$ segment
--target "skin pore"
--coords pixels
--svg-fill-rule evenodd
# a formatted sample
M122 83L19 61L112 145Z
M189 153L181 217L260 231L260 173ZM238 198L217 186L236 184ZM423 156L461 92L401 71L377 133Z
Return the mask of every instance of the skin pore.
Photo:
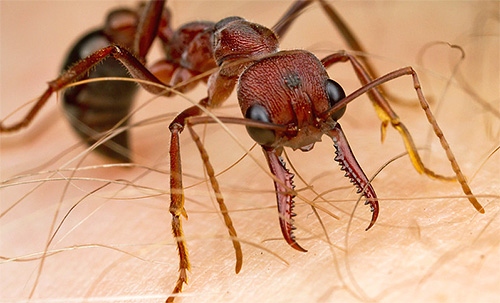
M458 184L433 180L418 174L406 157L393 162L372 182L382 205L379 220L372 230L364 232L371 214L362 200L350 219L358 196L335 162L333 144L326 136L310 153L286 150L297 172L308 184L295 177L296 190L308 201L316 198L309 185L331 204L317 198L318 205L339 217L338 221L320 209L328 240L311 207L297 196L297 239L308 253L295 252L283 240L279 229L273 185L259 147L250 152L266 170L262 170L249 156L218 178L235 227L243 244L244 261L241 273L234 274L234 253L225 227L210 197L211 189L206 183L185 189L188 220L183 221L192 267L182 302L271 302L282 301L347 302L371 301L388 302L414 301L485 302L498 298L499 222L498 152L482 164L498 142L499 119L470 95L461 83L466 82L491 106L498 108L498 21L489 14L496 8L481 2L411 2L398 3L340 2L336 7L364 44L380 75L410 64L418 71L424 92L431 100L437 119L474 191L487 212L482 216L465 200ZM0 219L0 257L35 258L27 262L0 260L0 298L5 301L27 300L37 279L32 301L74 300L163 302L170 293L177 278L178 258L171 232L168 191L168 118L190 104L182 98L158 98L134 115L135 123L163 114L170 114L164 120L132 130L134 168L117 167L81 170L85 167L110 163L97 155L77 156L84 151L63 116L59 100L55 96L26 130L1 137L1 181L26 172L32 173L80 166L79 170L36 175L11 182L66 177L91 178L95 180L47 181ZM102 23L105 12L117 2L2 2L1 119L26 102L42 93L48 80L55 79L69 45L87 30ZM380 144L380 122L367 98L363 97L349 105L340 122L358 160L369 178L388 161L405 151L399 135L389 127L385 142ZM236 14L271 27L290 3L282 1L271 4L262 13L262 1L181 2L170 1L175 26L197 18L215 20ZM282 49L305 48L322 57L346 47L316 4L296 22L281 44ZM446 175L453 174L436 138L427 139L430 127L419 105L393 105L409 129L429 167ZM216 174L236 162L245 153L219 126L199 126L195 129L205 142ZM182 134L181 144L186 187L205 179L198 152L187 131ZM14 185L0 188L2 213L40 183ZM360 87L348 63L332 67L327 72L349 93ZM386 85L388 92L405 100L401 103L417 103L409 76ZM458 73L446 87L461 52L440 43L428 48L419 63L418 54L428 43L438 41L460 44L467 53ZM57 225L79 200L55 236L39 273L40 263L57 210ZM234 94L216 114L241 116ZM242 126L229 126L247 149L254 145ZM204 84L187 95L197 102L206 92ZM153 97L142 92L137 107ZM157 58L162 53L156 48L151 56ZM18 21L29 16L30 25ZM99 180L119 182L113 186ZM56 157L56 162L43 165Z

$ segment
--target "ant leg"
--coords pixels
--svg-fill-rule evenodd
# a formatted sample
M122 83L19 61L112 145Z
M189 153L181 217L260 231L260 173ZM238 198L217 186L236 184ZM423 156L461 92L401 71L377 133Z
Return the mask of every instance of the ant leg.
M362 66L356 58L344 52L341 52L330 55L322 60L325 68L335 63L340 62L350 61L363 87L352 93L322 115L324 119L363 93L367 92L382 122L383 134L389 122L394 128L400 132L411 160L414 166L418 172L423 173L433 178L449 181L453 181L458 180L464 192L477 211L484 214L484 209L474 196L458 164L444 135L436 121L423 94L416 72L410 67L400 69L385 75L372 81ZM456 177L446 177L435 173L424 165L419 155L410 133L379 91L374 88L386 82L405 75L411 75L413 79L413 84L417 94L421 106L424 111L429 122L432 125L434 132L439 139L442 147L445 151Z
M280 157L281 150L274 151L265 147L262 147L270 169L275 178L274 183L276 191L280 225L283 236L287 243L292 247L303 252L307 251L297 243L293 234L294 227L293 222L294 213L293 212L294 201L293 184L292 180L293 176L285 166L284 160ZM187 119L188 127L194 140L197 145L208 173L218 200L222 212L231 236L235 237L235 231L233 236L232 231L233 227L229 216L226 217L227 211L223 203L218 184L216 180L214 171L209 161L208 156L198 136L191 127L196 124L216 123L212 117L191 117ZM217 117L221 122L257 127L265 129L272 129L284 131L288 131L288 127L247 119L228 117ZM233 245L240 244L233 240ZM237 263L237 273L239 270ZM237 262L238 260L238 250L237 253Z
M185 125L185 121L187 117L200 115L204 112L197 106L192 106L179 114L170 124L169 129L171 133L170 152L170 189L171 201L169 210L172 215L172 231L177 245L179 257L179 277L172 293L169 297L166 302L173 302L176 294L182 293L183 284L187 284L187 273L190 269L190 264L187 251L186 242L183 235L183 231L181 223L181 215L187 219L187 213L184 207L184 195L182 181L182 166L180 154L180 143L179 136ZM200 105L206 107L206 99L200 101Z
M296 0L286 12L272 28L273 31L281 38L288 30L291 25L302 12L307 7L315 1L319 2L323 10L333 24L338 30L351 50L360 53L367 53L354 33L347 24L331 5L324 0ZM366 57L359 57L365 67L369 75L373 77L377 74L374 69L373 66Z
M187 284L187 273L190 269L190 265L188 257L186 243L183 234L180 215L187 219L187 214L184 208L184 197L182 181L182 166L180 152L180 142L179 137L185 126L188 122L188 128L199 150L208 174L220 208L233 243L237 259L235 270L237 274L242 268L242 256L241 245L237 239L237 235L228 212L227 208L224 203L222 196L213 168L209 162L208 155L196 133L192 129L189 119L203 114L201 107L207 108L209 105L209 98L207 97L199 102L199 106L193 106L180 113L170 124L169 129L171 133L170 152L171 174L170 179L171 197L170 212L172 215L172 231L176 241L180 259L179 264L179 278L171 296L167 300L167 302L173 302L175 295L180 293L184 284Z
M285 35L291 25L302 12L307 7L315 1L318 1L326 15L337 29L350 49L361 54L367 53L359 40L344 20L328 2L324 0L296 0L287 11L271 29L277 34L280 39ZM362 56L358 58L363 64L368 75L372 78L376 78L377 73L373 65L367 57ZM391 95L385 90L383 86L379 86L377 88L383 96L390 96L393 100L398 101L399 99Z
M93 67L110 55L121 61L129 70L133 76L137 78L154 82L162 85L164 84L151 74L147 70L137 59L123 48L117 45L107 47L97 51L79 62L69 69L56 79L48 83L49 86L39 99L22 120L15 124L7 127L0 120L0 132L12 132L17 131L29 125L34 118L45 104L53 93L62 89L67 85L77 80L88 72ZM146 4L143 11L136 34L134 42L134 50L138 55L141 61L144 62L144 58L148 52L153 41L157 34L160 21L162 14L165 1L151 1ZM157 94L162 92L160 88L147 87L143 85L147 90Z
M169 297L166 302L173 302L175 298L175 295L181 293L184 283L187 283L187 273L190 269L190 265L181 223L181 215L187 218L187 214L184 208L184 196L182 182L182 172L180 154L179 136L180 132L178 125L176 124L170 126L171 134L170 154L171 174L170 179L171 197L171 201L169 210L172 215L172 231L177 245L179 257L179 277L172 293Z
M208 175L218 203L222 215L224 219L225 224L228 229L229 234L232 240L236 256L236 263L235 272L239 273L241 269L243 260L243 253L242 255L241 245L237 239L237 234L224 201L218 182L215 176L215 172L209 160L209 156L202 143L199 137L188 120L187 126L193 139L197 146L199 151Z
M162 16L165 0L159 0L157 1L149 1L146 3L140 18L133 46L135 54L144 62L147 54L152 44L158 33L160 21Z
M365 48L361 44L358 39L353 32L342 18L336 11L333 7L324 0L317 0L320 4L326 14L331 21L339 31L342 36L350 49L358 53L366 53ZM362 56L358 58L363 64L368 74L372 77L374 77L378 74L375 70L373 66L370 62L367 57ZM385 94L382 87L378 87L378 88L384 96Z
M286 33L291 25L304 9L308 6L314 2L311 0L296 0L285 13L272 28L272 31L281 39Z
M385 137L387 127L390 122L393 127L399 131L403 138L407 150L414 166L419 173L424 173L429 176L440 180L453 181L457 179L454 177L449 177L440 175L425 167L416 149L416 147L410 134L405 126L380 92L376 89L372 89L368 91L368 95L382 123L381 132L382 130L382 142ZM345 52L340 52L328 56L321 61L326 68L335 63L350 61L354 70L362 85L366 85L372 80L358 60L357 58ZM448 149L443 146L446 150Z
M3 121L4 120L0 121L0 133L5 132L14 132L29 125L29 124L37 114L42 107L43 107L50 97L55 90L52 88L49 82L49 87L35 104L22 120L8 127L4 126Z
M12 132L28 126L39 111L45 104L53 93L59 91L77 80L84 75L96 65L108 57L112 56L124 64L134 78L156 83L157 85L148 84L140 82L141 85L148 91L154 94L160 94L164 93L167 86L158 79L135 57L125 49L117 45L109 46L97 51L80 61L65 72L56 79L52 81L48 82L48 88L24 118L19 122L7 127L3 125L3 120L0 124L0 132Z
M348 47L357 53L362 54L366 54L365 48L361 44L361 43L354 33L340 15L336 11L327 1L323 0L317 0L320 4L326 14L331 21L339 31ZM372 78L376 78L378 74L375 69L368 57L364 56L360 56L359 59L362 63L365 68L367 74ZM378 86L375 90L379 90L380 94L387 97L395 102L403 104L407 103L406 100L404 102L401 98L393 96L392 94L385 90L384 86Z

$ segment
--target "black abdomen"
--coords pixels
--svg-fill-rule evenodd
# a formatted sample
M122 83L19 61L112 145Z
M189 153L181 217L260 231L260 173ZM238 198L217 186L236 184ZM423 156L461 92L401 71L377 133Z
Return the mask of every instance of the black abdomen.
M105 80L76 86L66 90L63 99L64 109L72 127L88 145L92 145L108 131L128 115L138 86L134 82L112 81ZM86 35L78 42L70 52L64 65L64 70L95 51L111 44L101 30L97 30ZM97 147L96 151L120 162L130 162L128 131L124 131L115 136L105 143ZM130 77L124 66L111 56L99 64L85 77L79 80L91 78L106 77ZM119 126L123 127L128 124L128 120Z

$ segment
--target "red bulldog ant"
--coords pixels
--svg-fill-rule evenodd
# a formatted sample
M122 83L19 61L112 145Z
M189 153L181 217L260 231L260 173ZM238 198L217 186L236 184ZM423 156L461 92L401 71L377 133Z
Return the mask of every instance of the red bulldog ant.
M229 17L216 22L191 22L174 31L169 24L170 13L164 7L166 1L150 1L136 11L122 9L111 12L104 28L89 34L79 41L67 58L63 74L49 83L49 87L24 119L13 125L0 124L1 132L17 131L30 123L52 94L80 79L107 76L124 77L129 74L138 79L149 81L140 85L149 92L160 95L167 95L171 93L165 86L184 92L200 81L207 81L208 96L175 117L169 128L171 133L170 152L171 174L170 180L172 229L178 248L180 274L172 295L166 300L171 303L187 281L187 272L190 267L180 217L185 216L179 135L187 127L200 152L236 252L236 272L240 271L242 264L241 246L225 205L207 153L192 126L198 124L215 123L216 119L204 115L205 110L220 106L236 87L239 104L244 118L216 117L221 122L245 125L249 134L262 148L274 178L281 229L287 244L300 251L307 251L297 243L293 233L293 201L294 195L292 177L281 157L284 146L308 152L324 134L332 138L337 154L335 159L370 205L373 216L367 230L377 221L379 207L375 191L354 156L338 121L345 112L347 104L362 94L368 93L385 130L390 123L401 135L411 160L417 171L437 179L458 181L470 201L479 212L485 211L474 197L446 140L430 110L421 88L417 75L411 67L403 68L373 80L375 73L368 62L344 52L337 52L320 60L307 51L297 50L279 51L279 41L299 13L313 1L296 1L272 29L237 17ZM77 86L64 93L64 108L76 119L69 121L82 138L91 145L102 139L95 135L108 131L127 117L136 88L135 84L124 82L99 82ZM411 75L419 101L457 176L448 177L437 174L423 164L410 134L384 97L378 85L405 75ZM350 62L361 83L361 88L346 96L341 86L327 76L326 68L338 62ZM117 145L128 151L127 133L123 132L97 147L98 151L118 161L129 161L129 155L113 147ZM363 50L348 28L326 1L317 0L320 5L342 33L353 50ZM153 41L158 37L163 42L166 58L145 68L146 57ZM207 79L202 75L216 69Z

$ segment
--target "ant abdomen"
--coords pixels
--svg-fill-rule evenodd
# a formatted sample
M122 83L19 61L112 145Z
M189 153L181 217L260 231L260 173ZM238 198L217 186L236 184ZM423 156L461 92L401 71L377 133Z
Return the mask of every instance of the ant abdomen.
M128 115L138 87L136 83L121 81L99 81L79 85L66 90L63 97L64 111L72 127L76 132L89 146L95 143L108 131ZM63 70L67 69L88 55L111 43L102 30L98 30L85 35L71 50L65 62ZM130 162L128 131L123 131L102 144L98 145L95 150L112 159L122 162ZM108 77L130 77L123 65L114 58L107 58L87 75L81 79ZM129 120L125 120L121 126L126 126Z

